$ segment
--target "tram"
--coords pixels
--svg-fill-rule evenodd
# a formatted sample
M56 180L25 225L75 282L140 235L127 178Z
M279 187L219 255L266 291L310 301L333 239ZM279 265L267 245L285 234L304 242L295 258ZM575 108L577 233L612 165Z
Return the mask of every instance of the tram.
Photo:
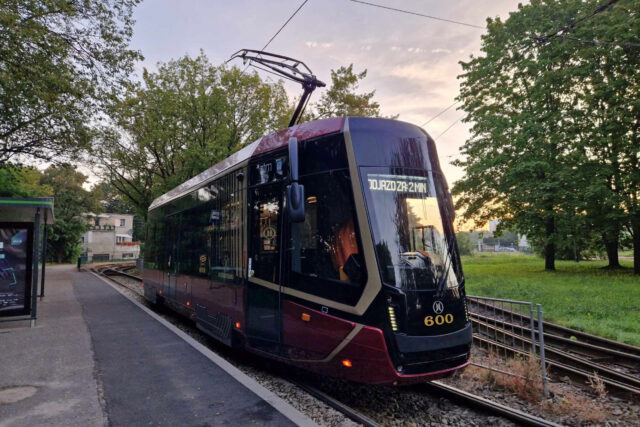
M466 307L464 281L452 223L454 218L453 202L439 164L434 142L422 128L396 120L354 117L340 117L302 123L261 138L153 201L149 209L143 271L144 296L150 302L164 304L192 318L199 329L225 344L326 375L364 383L394 385L426 381L450 375L469 364L472 331Z

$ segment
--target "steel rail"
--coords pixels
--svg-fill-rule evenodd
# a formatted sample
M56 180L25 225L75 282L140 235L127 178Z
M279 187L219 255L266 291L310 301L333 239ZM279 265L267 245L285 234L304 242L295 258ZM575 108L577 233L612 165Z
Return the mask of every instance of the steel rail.
M549 322L543 321L544 332L546 337L548 333L570 339L573 337L586 343L600 347L607 348L635 356L640 357L640 348L632 345L609 339L573 329ZM469 299L468 304L484 307L491 311L500 312L507 316L515 318L524 321L529 322L529 318L517 312L503 308L497 305L483 303L475 300ZM493 299L497 302L503 301L499 299ZM537 326L537 320L534 319L534 322Z
M547 367L553 368L566 374L571 375L574 379L579 378L583 380L588 379L595 380L593 373L585 370L568 365L567 364L554 359L547 359L546 363ZM627 395L632 394L636 395L640 394L640 389L634 387L609 378L599 377L603 383L619 393ZM528 357L530 354L524 351L478 335L474 334L473 339L488 346L493 346L523 357Z
M329 406L344 414L346 416L352 420L367 427L380 427L381 425L355 410L346 405L323 392L311 385L289 378L285 379Z
M579 356L571 354L553 347L546 346L545 350L548 360L556 360L563 363L571 363L572 366L585 371L590 370L597 373L603 379L607 378L616 382L628 385L636 390L636 393L640 393L640 378L617 371L583 358ZM495 338L497 341L497 333L501 334L503 338L516 339L531 348L531 342L528 338L514 334L507 330L487 323L472 319L473 322L482 327L491 329L496 333Z
M489 411L522 425L535 426L561 426L558 424L501 404L443 383L439 381L433 381L425 384L425 388L431 388L436 393L440 395L444 394L452 400L464 401L467 405Z
M580 341L573 340L544 331L544 337L546 345L552 344L561 349L575 352L587 357L594 357L600 359L608 357L625 360L631 363L621 363L617 361L610 362L635 370L640 371L640 356ZM486 323L503 326L506 329L515 332L524 337L529 333L529 327L525 325L512 323L506 320L498 319L471 312L470 316ZM534 331L537 336L537 331Z
M102 270L100 273L106 276L117 275L125 276L126 277L137 281L142 282L142 278L138 276L133 275L117 270L110 268L109 268Z

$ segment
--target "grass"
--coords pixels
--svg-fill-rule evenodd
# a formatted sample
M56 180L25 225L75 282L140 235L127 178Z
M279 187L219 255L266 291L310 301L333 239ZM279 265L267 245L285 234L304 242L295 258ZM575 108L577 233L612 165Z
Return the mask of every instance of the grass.
M544 260L535 256L515 254L477 254L472 257L463 257L463 268L465 273L467 294L530 301L542 305L545 320L587 332L635 345L640 347L640 277L633 275L631 261L620 261L626 269L611 271L601 268L607 265L607 261L593 261L576 263L571 261L556 261L556 271L548 272L544 270Z

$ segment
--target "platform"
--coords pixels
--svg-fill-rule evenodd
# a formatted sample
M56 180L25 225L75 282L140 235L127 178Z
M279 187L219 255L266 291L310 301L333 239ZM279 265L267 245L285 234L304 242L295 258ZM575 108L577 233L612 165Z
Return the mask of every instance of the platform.
M36 327L0 325L0 426L32 426L177 425L205 426L212 425L267 425L272 426L315 425L310 419L200 344L144 307L129 300L100 278L90 273L78 272L70 265L49 268L47 295L42 301Z

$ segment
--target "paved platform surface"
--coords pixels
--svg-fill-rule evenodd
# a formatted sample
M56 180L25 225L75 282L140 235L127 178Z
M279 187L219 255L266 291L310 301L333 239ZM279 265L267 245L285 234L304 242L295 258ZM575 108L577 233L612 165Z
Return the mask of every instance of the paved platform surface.
M311 421L280 399L240 373L215 363L215 358L177 334L97 277L89 273L79 273L71 266L58 266L47 269L46 297L39 306L39 317L36 328L0 323L0 426L25 426L183 425L196 426L221 425L256 425L285 426L298 424L313 425Z

